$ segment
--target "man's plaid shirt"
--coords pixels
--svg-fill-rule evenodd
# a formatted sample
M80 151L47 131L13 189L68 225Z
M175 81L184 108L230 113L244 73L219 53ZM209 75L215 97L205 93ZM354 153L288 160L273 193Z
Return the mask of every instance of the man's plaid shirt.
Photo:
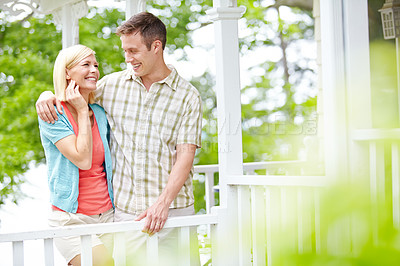
M96 100L105 110L111 129L111 151L113 155L113 184L116 207L126 212L138 215L152 205L157 199L166 185L172 168L176 160L176 144L192 144L201 147L201 135L202 107L200 95L194 86L179 76L174 67L168 66L172 71L168 77L161 81L153 84L148 93L140 78L135 76L132 70L126 70L105 76L99 81L96 93ZM194 201L192 186L193 167L188 178L170 208L180 208L192 205Z

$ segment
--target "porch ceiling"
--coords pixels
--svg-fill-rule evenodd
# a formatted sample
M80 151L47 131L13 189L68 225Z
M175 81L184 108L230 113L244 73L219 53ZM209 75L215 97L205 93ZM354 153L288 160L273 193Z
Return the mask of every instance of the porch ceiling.
M34 12L44 14L49 14L56 10L61 8L61 7L69 4L73 4L84 1L93 3L94 2L100 2L105 0L89 0L91 1L83 0L65 0L61 1L57 0L0 0L0 9L9 12L12 16L17 16L25 12ZM110 2L121 2L121 0L107 0L107 4L113 4Z

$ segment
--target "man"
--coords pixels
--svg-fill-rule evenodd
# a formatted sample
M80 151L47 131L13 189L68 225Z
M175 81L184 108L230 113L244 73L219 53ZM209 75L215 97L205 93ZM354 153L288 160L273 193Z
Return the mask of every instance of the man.
M146 218L143 232L153 235L159 231L160 245L159 249L162 256L163 264L176 264L177 250L169 248L177 246L177 230L165 229L161 231L168 217L194 214L194 200L192 186L193 164L196 148L200 147L202 111L200 95L194 87L180 76L172 66L167 66L164 60L163 53L166 42L166 29L161 20L149 13L143 12L134 16L117 28L117 33L120 37L125 55L125 60L132 68L105 76L99 81L95 100L105 109L112 133L111 138L111 151L114 157L113 185L115 198L115 221L138 221ZM139 262L145 246L146 234L139 232L130 232L127 236L127 251L134 253L133 258ZM41 96L36 104L39 116L50 123L55 117L53 105L55 101L52 97L47 98L48 93ZM199 264L198 257L194 263Z

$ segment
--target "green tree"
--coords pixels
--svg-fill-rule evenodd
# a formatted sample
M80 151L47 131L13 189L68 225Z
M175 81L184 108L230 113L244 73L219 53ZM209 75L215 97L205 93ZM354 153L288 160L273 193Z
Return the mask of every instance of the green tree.
M1 101L0 114L0 164L0 207L9 196L15 202L20 194L19 186L23 181L22 174L29 169L31 162L42 162L44 155L40 141L34 104L41 91L46 90L51 90L52 74L52 64L58 51L61 47L61 38L49 16L40 18L29 17L28 19L10 23L7 16L0 20L1 31L0 36L0 97Z

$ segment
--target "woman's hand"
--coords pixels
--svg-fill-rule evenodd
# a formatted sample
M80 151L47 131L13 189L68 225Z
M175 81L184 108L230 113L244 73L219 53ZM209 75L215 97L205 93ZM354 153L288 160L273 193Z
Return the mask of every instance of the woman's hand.
M87 170L91 168L92 162L92 142L91 123L90 121L88 104L84 98L79 91L79 87L75 81L71 81L66 90L66 100L77 112L77 121L79 132L77 135L73 134L66 137L62 139L55 143L56 146L64 156L68 159L79 168L83 170Z
M73 106L78 113L87 112L88 112L88 104L80 93L79 90L79 85L76 85L76 81L72 80L66 89L66 101Z

